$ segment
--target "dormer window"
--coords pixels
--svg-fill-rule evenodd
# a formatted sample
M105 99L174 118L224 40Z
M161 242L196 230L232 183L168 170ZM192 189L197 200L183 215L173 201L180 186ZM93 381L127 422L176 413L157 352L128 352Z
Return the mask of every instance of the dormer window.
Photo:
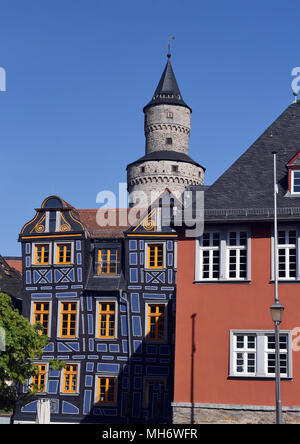
M292 195L300 196L300 151L287 163L288 173L288 177L289 181L288 188L289 193Z
M294 194L300 194L300 170L293 170L291 175L292 179L291 184L291 193Z

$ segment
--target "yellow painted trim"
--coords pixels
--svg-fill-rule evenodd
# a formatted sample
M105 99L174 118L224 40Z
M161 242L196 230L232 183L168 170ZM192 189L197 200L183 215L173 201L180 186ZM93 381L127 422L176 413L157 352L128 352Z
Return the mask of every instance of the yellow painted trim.
M98 379L97 390L97 403L102 404L111 405L109 404L114 404L116 401L116 386L117 378L113 376L103 376L99 375ZM114 400L108 401L108 395L109 383L111 379L113 382L113 386L114 390L113 395L113 399ZM105 380L105 390L104 395L105 399L104 400L100 400L101 390L101 380Z
M78 307L78 303L77 301L73 302L63 302L62 300L61 304L60 321L60 338L76 338L76 333L78 318L77 314L78 315L77 311ZM71 323L70 315L75 315L75 325L74 329L75 331L74 335L70 335ZM65 335L62 334L63 328L63 315L67 315L67 334ZM76 304L76 306L75 310L72 310L71 307L72 304ZM68 304L68 307L65 311L63 307L64 304Z
M85 227L80 221L74 218L72 214L72 210L69 210L69 215L73 220L79 224L80 224L84 231L85 231L86 228Z
M142 237L177 237L177 234L146 234L127 234L128 237L139 237L137 236Z
M22 239L38 239L43 238L60 237L75 237L82 236L82 234L64 234L60 235L56 234L48 234L50 235L36 236L22 236Z
M105 302L99 302L99 309L98 330L98 338L105 339L111 339L115 338L115 326L116 328L115 319L114 319L113 323L113 335L109 335L110 326L110 322L113 322L109 320L110 315L116 315L116 306L115 302L107 302L103 301ZM104 315L105 317L105 335L101 335L102 325L101 317ZM114 309L113 310L107 309L107 305L114 305ZM103 309L102 305L106 305L106 309Z
M21 231L21 235L23 233L25 229L29 224L33 223L38 216L39 214L39 212L36 212L36 214L34 218L24 225L24 226Z

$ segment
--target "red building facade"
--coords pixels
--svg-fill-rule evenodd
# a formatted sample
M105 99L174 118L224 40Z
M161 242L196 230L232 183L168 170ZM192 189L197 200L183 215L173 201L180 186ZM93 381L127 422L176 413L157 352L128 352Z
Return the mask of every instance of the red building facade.
M258 423L275 423L275 347L274 326L269 309L274 301L274 267L272 254L274 242L273 218L273 152L277 151L278 215L278 272L280 301L285 308L280 330L280 349L281 393L284 422L300 422L300 353L299 348L300 320L300 194L299 179L296 173L300 146L300 102L289 106L250 148L211 186L204 189L204 234L198 238L187 238L183 228L179 235L177 289L175 357L175 381L173 411L173 422L178 423L220 423L225 422Z

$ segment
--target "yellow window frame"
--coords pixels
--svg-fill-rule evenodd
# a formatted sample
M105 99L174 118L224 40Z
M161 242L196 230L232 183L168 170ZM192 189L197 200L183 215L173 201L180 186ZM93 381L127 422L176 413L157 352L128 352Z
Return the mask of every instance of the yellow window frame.
M118 271L117 269L118 267L118 249L116 248L100 248L98 251L97 275L117 275ZM103 271L102 267L104 262L106 262L106 271ZM115 258L112 262L112 258L115 254Z
M63 393L77 393L78 373L78 364L66 364L63 374L63 390L62 388Z
M162 243L148 243L147 246L147 261L146 268L149 269L163 269L164 267L164 244Z
M166 325L166 304L148 304L148 321L147 342L161 342L165 341ZM162 334L161 332L162 329Z
M105 339L115 339L116 315L116 302L99 302L99 306L98 329L98 338ZM113 304L113 309L110 308ZM103 335L103 331L105 332ZM112 318L113 315L113 320Z
M35 244L34 249L34 265L49 265L50 257L50 244ZM40 253L40 260L38 263L38 257ZM46 247L48 247L48 251L46 251ZM45 257L47 257L46 261L45 258ZM39 250L40 248L40 252Z
M61 302L60 313L60 337L63 338L76 338L77 322L77 314L78 302ZM63 330L64 330L68 331L64 334L63 335ZM75 305L75 308L72 307L72 305ZM74 333L71 334L71 333L74 329ZM73 315L74 319L72 317ZM71 324L74 323L74 325Z
M116 392L117 378L115 377L100 376L98 377L97 388L97 403L104 404L114 404L116 401ZM113 390L112 392L111 388L112 386Z
M60 243L56 245L56 264L63 265L70 265L72 262L72 244L70 243ZM60 257L62 252L62 261ZM67 261L67 257L69 256L69 258ZM69 247L69 252L68 250Z
M45 392L46 380L47 368L47 364L41 364L43 363L39 364L34 364L38 369L38 373L32 377L32 384L36 386L37 390L38 394L39 393ZM32 389L33 391L34 387L32 387Z
M34 302L33 309L33 325L35 325L38 323L42 324L44 328L43 330L40 330L40 334L48 335L49 329L50 306L50 302ZM37 306L39 305L41 306L38 310ZM46 316L48 316L47 320Z

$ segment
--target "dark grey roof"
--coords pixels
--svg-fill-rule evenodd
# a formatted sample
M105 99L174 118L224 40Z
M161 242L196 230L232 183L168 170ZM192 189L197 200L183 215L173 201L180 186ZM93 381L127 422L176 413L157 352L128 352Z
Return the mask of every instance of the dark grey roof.
M143 108L144 113L148 107L157 105L162 104L168 104L175 105L184 106L188 108L192 111L190 107L184 102L175 77L170 60L170 54L168 54L168 60L165 68L153 96L152 100Z
M188 156L188 155L174 151L161 150L159 151L155 151L145 155L134 162L131 163L127 165L127 168L131 165L144 162L147 161L156 161L165 160L183 162L193 164L200 167L205 171L205 168L200 165Z
M300 218L300 197L288 193L288 173L287 164L300 150L300 101L290 105L250 147L247 151L238 158L204 193L205 219L213 221L226 220L258 219L263 220L273 217L274 196L273 191L273 152L277 151L278 211L278 217L282 219Z
M16 301L21 301L22 297L22 280L21 273L14 268L10 267L4 258L0 254L0 291L9 295L12 299L13 303L15 307L20 308L19 303Z

